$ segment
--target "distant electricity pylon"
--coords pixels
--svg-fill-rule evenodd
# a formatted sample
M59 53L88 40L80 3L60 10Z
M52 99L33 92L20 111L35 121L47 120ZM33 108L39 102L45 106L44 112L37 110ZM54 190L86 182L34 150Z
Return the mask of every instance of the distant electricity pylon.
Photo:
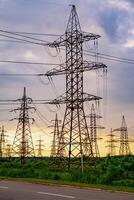
M50 102L52 104L66 104L66 108L64 116L58 148L58 152L66 152L66 156L61 156L60 158L61 164L68 163L68 169L70 169L73 164L80 166L82 171L84 167L84 163L87 163L93 156L92 146L89 132L85 115L84 106L84 101L98 101L101 99L100 97L85 93L83 90L83 72L86 71L96 70L103 69L104 72L107 67L103 63L83 61L83 43L92 40L96 41L101 36L90 33L82 32L78 16L76 10L75 5L72 5L71 12L68 22L65 34L64 34L55 41L48 46L52 47L57 48L65 46L66 54L66 60L65 64L61 64L58 69L58 67L51 70L46 73L46 76L51 77L55 75L66 75L66 91L65 95L61 95L56 99Z
M103 118L99 115L97 114L96 113L95 108L93 103L91 107L91 113L85 117L90 118L90 127L89 125L90 130L90 134L92 146L93 156L96 157L100 157L99 146L98 148L98 143L97 141L103 138L98 137L97 133L97 129L104 129L104 127L100 126L97 125L97 119Z
M122 118L122 123L120 128L114 129L114 131L118 131L120 132L120 136L119 143L120 141L119 155L127 155L131 153L129 144L130 140L129 140L127 127L124 115Z
M7 144L6 147L6 156L7 158L11 158L11 144Z
M17 118L13 118L18 120L18 123L14 139L12 149L12 156L22 157L21 158L21 163L23 163L26 157L34 157L35 155L34 148L31 131L30 126L30 120L34 121L34 119L29 117L28 111L35 108L28 105L31 103L32 103L32 99L26 96L26 89L24 86L24 90L22 99L17 100L21 102L21 106L19 108L12 110L15 111L20 111L19 117Z
M5 131L4 126L2 126L0 136L0 158L4 157L5 149L5 141L6 143L5 138Z
M44 144L43 146L43 144L44 140L41 139L41 135L38 141L37 139L38 144L36 145L37 147L37 152L38 150L37 154L37 157L43 157Z
M106 135L109 137L109 140L107 140L108 146L105 147L108 147L109 150L108 153L109 156L115 156L116 154L116 148L117 146L115 144L118 140L115 139L115 134L114 134L112 129L111 128L110 134Z
M58 152L58 148L60 135L59 127L59 123L61 123L60 119L59 121L58 118L57 113L54 121L53 119L52 122L54 122L54 125L50 127L53 127L54 129L52 133L53 135L53 139L51 149L51 155L49 156L53 157L53 158L58 156L59 157L65 153L61 152Z

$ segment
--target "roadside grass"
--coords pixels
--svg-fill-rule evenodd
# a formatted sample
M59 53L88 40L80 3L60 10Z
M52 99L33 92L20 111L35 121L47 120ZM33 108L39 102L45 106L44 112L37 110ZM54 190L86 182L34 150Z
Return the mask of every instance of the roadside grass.
M101 190L105 190L115 192L123 192L134 193L134 187L118 186L109 185L97 184L90 184L74 182L70 182L61 180L55 180L43 179L27 178L15 178L11 177L13 178L7 177L0 177L0 181L5 180L13 181L26 182L34 183L38 184L51 185L66 186L70 187L68 186L84 189L90 189Z
M68 185L75 186L83 188L95 188L115 191L134 192L134 156L123 156L121 157L109 157L97 159L95 163L93 162L87 165L83 173L82 173L80 169L76 168L76 166L73 166L70 171L63 167L59 168L51 158L47 158L37 159L28 158L22 166L20 159L15 158L7 159L0 159L0 178L2 179L28 181L39 183L48 184Z

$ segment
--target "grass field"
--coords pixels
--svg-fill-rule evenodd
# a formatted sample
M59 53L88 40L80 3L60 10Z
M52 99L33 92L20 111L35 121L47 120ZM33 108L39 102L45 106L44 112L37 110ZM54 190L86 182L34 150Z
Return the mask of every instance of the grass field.
M54 165L53 160L48 158L40 159L30 159L26 160L25 164L22 165L18 159L13 158L9 160L3 159L5 160L0 160L0 175L1 179L4 178L20 179L23 180L46 183L52 183L70 185L81 187L93 187L97 188L123 191L134 192L134 156L126 156L124 157L112 157L102 158L98 160L95 164L92 163L83 173L78 169L72 169L69 171L64 168L58 168Z

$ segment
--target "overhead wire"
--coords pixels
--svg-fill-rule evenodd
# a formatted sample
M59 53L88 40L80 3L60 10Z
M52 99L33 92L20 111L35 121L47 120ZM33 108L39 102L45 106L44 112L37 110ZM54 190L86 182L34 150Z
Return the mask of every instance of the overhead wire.
M123 60L125 59L119 58L121 59L111 58L113 57L103 56L99 55L99 52L98 54L98 58L101 58L106 60L118 62L123 63L130 64L134 64L134 59L133 62L131 58L129 62L129 59ZM88 51L85 52L85 49L84 51L84 55L89 55L87 56L95 57L95 54ZM89 53L88 54L88 52L89 52ZM128 60L128 61L127 62L127 60Z
M2 34L0 34L0 36L6 37L11 39L15 39L16 40L25 42L30 43L36 45L42 45L40 46L48 45L48 44L36 42L28 40L15 37Z
M0 29L0 32L7 34L9 34L17 36L24 38L33 40L41 42L45 43L43 42L49 42L41 39L28 36L14 32L7 31L3 30ZM17 39L19 39L18 37Z
M130 61L134 62L134 59L130 59L116 56L108 54L106 54L98 52L97 54L100 55L109 57L117 59L120 59L126 61ZM89 52L94 54L96 53L89 50L84 50L85 52Z
M25 39L24 39L11 36L7 35L1 34L0 35L1 36L17 40L17 41L21 41L30 43L43 46L49 46L50 42L46 41L47 40L42 40L37 38L26 36L22 34L19 34L19 31L18 33L14 31L9 32L11 31L0 30L0 32L8 34L16 35L17 36L27 38ZM130 64L134 64L134 59L130 59L116 56L108 54L100 53L99 52L97 53L99 58L106 59L112 61L116 61L118 62ZM85 49L83 50L85 55L94 56L92 57L96 56L96 53L90 50L85 50ZM30 39L34 41L26 40L26 39ZM43 43L36 42L35 41L39 41ZM61 49L63 50L62 47Z
M0 60L0 63L5 63L18 64L22 64L35 65L43 65L56 66L61 65L57 63L53 63L41 62L36 62L22 61L8 60Z
M34 120L34 124L38 127L40 131L46 135L47 135L49 134L45 132L43 128L41 128L39 124L35 121Z
M41 113L37 107L34 102L32 102L35 108L35 110L40 118L45 124L47 120L47 123L49 123L51 122ZM47 125L48 125L49 124L47 124Z
M0 76L4 76L5 77L6 76L11 77L18 76L23 77L27 77L25 76L32 77L42 76L46 75L41 73L41 74L34 73L32 74L17 74L11 73L13 74L4 73L2 74L0 74Z
M27 35L31 35L44 36L51 36L54 37L52 36L57 37L61 35L59 34L45 33L43 33L31 32L17 31L8 30L7 32L12 33L20 34ZM7 30L3 30L1 31L5 31Z

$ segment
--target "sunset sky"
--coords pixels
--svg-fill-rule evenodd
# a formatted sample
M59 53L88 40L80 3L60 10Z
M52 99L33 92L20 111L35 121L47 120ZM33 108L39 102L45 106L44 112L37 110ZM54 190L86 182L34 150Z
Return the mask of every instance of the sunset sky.
M30 32L56 34L60 35L64 34L71 7L68 4L75 4L76 6L80 21L82 30L88 32L95 33L101 35L99 42L99 52L105 54L131 59L134 59L134 0L0 0L0 30ZM108 60L103 58L99 58L98 61L102 62L108 66L107 83L107 92L103 90L103 81L101 77L99 77L99 83L96 85L96 76L95 72L86 72L84 78L84 90L89 93L96 95L96 87L101 86L98 95L104 96L104 101L101 105L101 113L103 117L101 124L107 128L103 131L99 131L100 136L104 138L104 140L99 142L101 155L105 154L107 150L105 147L107 145L105 141L107 140L106 135L109 134L110 128L117 128L121 126L121 121L122 115L125 115L130 138L134 138L134 64L124 63ZM23 93L23 87L27 87L27 95L34 99L52 99L65 92L65 77L61 76L53 77L54 87L48 82L47 78L40 79L36 77L4 77L0 76L0 100L5 99L17 99L21 97ZM25 43L17 43L9 41L10 39L0 36L0 60L6 60L53 63L61 63L65 59L64 52L60 53L62 58L58 57L55 49L50 49L47 47ZM55 118L56 110L60 119L62 120L64 112L64 105L59 111L55 106L38 106L37 107L47 120L41 121L37 114L33 112L30 114L36 119L37 125L31 126L34 142L34 144L41 134L44 141L46 152L47 155L50 148L50 142L52 139L51 128L47 128L52 124L51 121ZM5 73L44 73L51 69L53 66L12 64L0 62L0 74ZM4 106L0 105L0 125L5 125L5 128L9 136L7 139L12 141L16 129L17 121L8 121L11 119L17 117L17 113L12 113L1 109L13 109L17 107L13 106ZM53 41L58 37L38 36L32 36L47 41ZM93 62L94 58L90 56L85 56L84 59ZM91 51L93 46L92 42L91 45L84 46L86 47ZM85 110L89 113L88 106L90 105L85 105ZM134 145L131 144L131 149L134 154ZM45 133L44 133L39 129L43 129ZM117 137L119 137L119 133L117 133Z

